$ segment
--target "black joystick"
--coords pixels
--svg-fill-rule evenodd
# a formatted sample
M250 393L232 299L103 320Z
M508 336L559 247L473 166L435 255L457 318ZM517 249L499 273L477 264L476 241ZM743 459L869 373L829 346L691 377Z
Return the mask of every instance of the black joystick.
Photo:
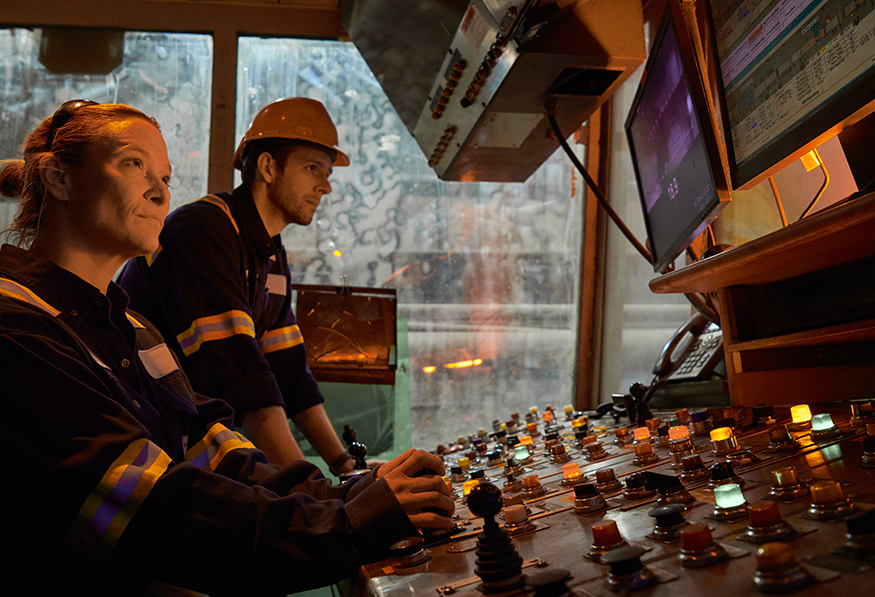
M481 482L470 491L467 502L471 513L484 519L484 531L478 535L475 572L482 580L482 590L486 593L505 592L523 586L525 578L522 574L522 559L517 552L505 530L499 527L494 518L501 510L503 503L500 489L491 483Z
M357 441L356 431L351 426L346 424L342 436L348 447L347 450L354 460L354 470L359 471L369 469L365 459L368 452L367 448L364 444Z

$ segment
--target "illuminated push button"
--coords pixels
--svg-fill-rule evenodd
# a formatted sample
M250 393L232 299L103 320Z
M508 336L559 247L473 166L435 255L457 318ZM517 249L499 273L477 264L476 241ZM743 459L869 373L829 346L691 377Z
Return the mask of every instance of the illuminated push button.
M789 452L798 450L802 447L797 440L790 436L789 432L786 425L782 425L769 429L769 435L770 443L768 447L768 451L773 452Z
M640 557L646 550L640 546L625 546L610 551L602 556L601 561L611 567L606 580L609 589L613 592L617 593L636 590L655 585L659 582L658 577L642 564Z
M710 477L710 471L704 465L701 456L697 454L683 457L681 462L683 469L680 476L683 483L690 483Z
M711 476L709 482L709 487L716 487L716 486L728 483L735 483L739 485L743 485L743 480L738 476L737 476L731 463L727 461L722 461L716 463L710 467L710 472Z
M526 424L526 430L531 436L535 436L539 435L537 428L537 423L531 422L530 422Z
M524 505L512 505L504 508L505 528L508 534L512 537L518 536L536 529L534 523L529 519Z
M792 466L788 466L775 469L771 471L772 481L771 489L768 497L781 501L792 501L801 498L809 493L808 487L798 481L796 469Z
M645 499L653 495L656 490L652 488L648 480L647 476L640 472L628 475L626 478L626 489L623 495L627 499L635 501Z
M604 448L602 442L595 441L584 444L587 451L586 459L591 462L601 460L607 458L607 453Z
M791 422L788 426L790 431L803 431L809 429L811 426L811 421L812 417L810 407L806 404L802 404L791 407Z
M605 509L607 507L607 503L595 484L591 483L583 483L575 486L574 491L575 495L574 502L574 513L584 514Z
M649 537L662 541L669 542L677 541L680 537L679 533L688 523L682 514L686 510L686 506L682 504L668 504L670 505L661 506L649 511L648 515L654 519L654 526Z
M717 456L724 456L729 454L738 450L739 446L737 440L730 427L720 427L710 432L711 445L713 450Z
M656 418L650 418L645 421L645 425L648 429L653 437L655 434L656 430L660 425L660 419Z
M575 412L572 404L568 404L563 407L563 409L565 416L565 421L573 421Z
M529 451L528 444L520 443L514 447L514 459L520 462L524 463L528 461L531 456Z
M841 436L842 432L840 428L834 424L830 414L825 413L815 415L812 419L812 430L810 434L810 439L814 442L823 442L832 440Z
M603 555L609 551L628 545L626 541L620 534L616 521L612 520L607 520L592 525L593 543L590 550L589 555L593 560L600 563Z
M545 494L546 490L541 483L538 475L530 475L522 479L522 490L523 496L527 499L535 498Z
M669 437L670 441L686 439L690 436L688 427L684 425L678 425L669 429Z
M553 447L559 445L558 440L554 438L552 439L545 437L545 442L543 450L545 455L551 456Z
M789 546L779 542L766 543L759 548L756 555L757 561L757 568L753 580L757 588L763 593L780 593L792 591L812 584L815 579L797 563Z
M830 520L845 517L855 512L855 508L849 499L845 497L839 483L831 480L818 480L810 483L811 501L808 511L810 517L820 520Z
M471 490L479 484L480 480L478 479L473 479L463 483L463 493L466 497L470 494Z
M477 451L479 455L484 455L485 457L487 450L488 452L488 445L485 443L480 443L476 444L476 451Z
M651 435L649 427L639 427L634 430L633 435L633 444L650 443L651 439Z
M681 542L681 550L679 556L679 560L682 566L690 568L705 567L726 560L729 556L725 549L714 542L710 528L703 524L693 524L687 526L679 531Z
M690 414L688 409L680 409L675 411L675 415L681 424L684 425L688 424L690 421Z
M634 446L635 456L633 463L639 466L648 464L658 461L658 456L654 453L650 443L640 443Z
M875 510L869 510L858 514L854 515L846 519L847 530L846 541L843 547L848 552L856 556L871 557L875 552Z
M530 446L534 444L534 443L533 439L531 435L525 435L520 438L520 444L528 445Z
M739 485L734 483L720 485L714 488L714 494L716 505L712 516L717 519L727 521L737 520L743 518L747 515L746 502L741 489Z
M563 472L563 478L561 482L562 485L568 487L574 486L579 484L587 482L587 478L581 471L579 464L573 462L564 465L562 468Z
M583 440L582 442L581 442L583 446L590 443L594 443L598 441L598 439L596 435L587 435Z
M463 457L458 459L458 466L459 466L464 470L468 470L470 466L470 458L468 457Z
M599 490L603 493L610 493L619 490L622 486L620 481L616 477L613 468L603 468L596 471L596 484Z
M747 539L754 543L759 544L775 541L783 541L797 534L795 529L781 517L777 502L771 501L762 501L748 506L750 521L746 533Z
M624 445L630 443L631 439L628 427L620 427L615 430L615 437L614 442L618 445Z

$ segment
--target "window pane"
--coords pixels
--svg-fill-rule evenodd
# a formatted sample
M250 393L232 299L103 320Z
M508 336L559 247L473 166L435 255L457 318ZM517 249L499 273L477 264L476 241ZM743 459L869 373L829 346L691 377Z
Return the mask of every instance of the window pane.
M161 125L173 166L172 201L171 208L205 194L207 185L212 65L212 37L207 35L145 32L125 32L122 64L107 75L51 74L39 60L42 30L0 29L0 128L3 132L0 142L0 159L19 157L19 147L25 136L44 118L53 113L59 104L68 99L85 98L100 102L129 104L156 118ZM17 203L0 199L0 226L7 228L17 209Z
M239 39L237 137L241 137L259 108L281 97L304 96L323 101L338 126L341 147L351 156L352 167L334 169L332 193L324 198L310 227L288 227L283 236L296 283L339 285L346 275L350 285L397 288L400 314L409 320L413 445L431 448L462 433L470 433L532 405L553 404L560 408L573 400L578 322L578 296L582 217L581 180L560 149L525 183L461 183L440 181L427 165L425 156L400 120L369 68L351 43L302 40L243 38ZM473 365L449 370L444 365L468 361Z

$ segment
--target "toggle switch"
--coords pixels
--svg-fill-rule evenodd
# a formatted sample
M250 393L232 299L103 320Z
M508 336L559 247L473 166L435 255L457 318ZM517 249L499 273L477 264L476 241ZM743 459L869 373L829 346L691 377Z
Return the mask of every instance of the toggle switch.
M522 491L522 482L516 478L515 474L511 472L507 474L506 482L503 486L502 490L504 494L518 493Z
M607 458L608 455L603 446L602 442L594 441L596 442L590 442L585 445L587 452L586 459L591 462L601 460Z
M619 490L622 486L621 482L616 477L613 468L603 468L596 471L596 485L601 493L611 493Z
M681 548L679 555L679 560L682 566L689 568L698 568L712 565L728 559L729 555L723 547L715 543L711 530L706 524L691 524L680 530Z
M629 474L626 478L626 489L623 495L628 500L637 501L645 499L655 494L656 490L652 488L646 476L641 472Z
M649 442L645 443L639 443L634 446L635 458L633 459L633 463L638 466L650 464L659 460L658 454L654 453L651 445Z
M875 509L862 512L849 517L845 521L847 527L846 540L843 547L849 553L857 557L871 558L875 553Z
M575 498L574 499L574 512L581 514L585 514L606 509L607 503L604 497L599 491L596 485L592 483L584 483L574 487Z
M756 555L757 567L753 580L756 586L761 592L770 593L780 593L792 591L812 584L815 580L810 574L797 563L789 546L779 542L766 543L759 548Z
M769 435L770 443L767 449L770 452L779 452L779 453L796 451L801 448L799 442L790 435L786 425L780 425L769 429Z
M710 478L708 486L712 488L727 483L735 483L742 486L745 482L736 474L731 463L727 461L722 461L714 464L710 467Z
M745 535L752 542L756 544L763 544L768 542L781 541L791 538L797 534L795 529L782 518L777 502L772 501L762 501L748 506L750 521Z
M694 454L689 456L685 456L681 461L683 469L680 476L681 481L685 483L691 483L711 477L709 469L705 468L701 456L697 454Z

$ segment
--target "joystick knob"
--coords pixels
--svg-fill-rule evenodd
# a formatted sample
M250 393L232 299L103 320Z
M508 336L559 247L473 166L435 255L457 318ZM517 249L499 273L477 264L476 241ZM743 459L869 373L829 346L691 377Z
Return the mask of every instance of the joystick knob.
M473 515L484 517L484 531L478 536L475 565L475 572L482 580L482 592L487 593L504 592L521 586L525 583L522 573L522 559L515 549L507 532L499 527L494 518L502 508L503 502L499 487L487 482L482 482L472 489L468 497L468 506Z

